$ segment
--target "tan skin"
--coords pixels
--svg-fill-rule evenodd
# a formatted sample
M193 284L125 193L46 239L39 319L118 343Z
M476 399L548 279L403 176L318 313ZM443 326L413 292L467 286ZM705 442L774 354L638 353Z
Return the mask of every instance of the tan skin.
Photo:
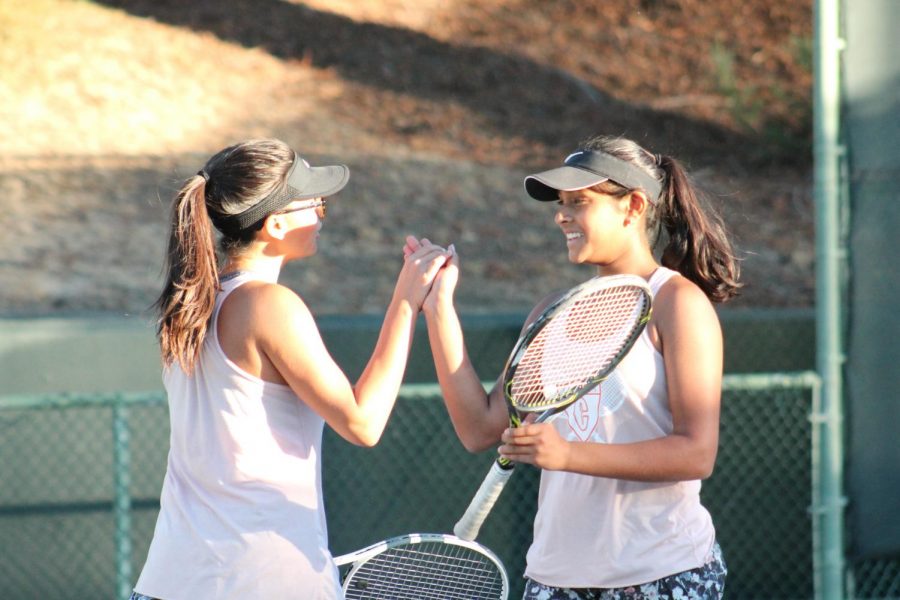
M550 470L559 470L624 480L665 482L706 478L711 474L717 453L722 365L722 337L718 319L710 301L696 285L682 277L672 277L656 295L653 314L647 328L651 341L664 358L673 432L662 438L627 444L606 444L566 441L550 423L539 424L529 423L511 429L499 382L486 394L466 353L462 332L453 304L453 295L459 276L459 257L454 253L449 263L440 271L423 306L438 377L455 430L466 448L478 452L501 442L498 452L506 458ZM561 193L554 219L566 237L569 258L573 263L595 265L599 275L636 274L648 279L659 266L652 254L646 233L647 199L642 191L633 191L621 199L592 189ZM527 326L559 293L541 300L526 320ZM407 244L407 254L432 245L427 239Z
M239 255L229 256L222 274L238 270L247 270L261 274L265 281L251 281L237 288L224 302L219 315L217 333L223 352L242 370L264 381L288 386L341 436L358 445L371 446L377 443L385 427L401 384L418 312L437 273L450 254L435 246L421 248L405 257L372 357L356 383L352 385L326 349L309 308L297 294L276 282L282 266L288 262L313 255L317 249L317 239L322 223L311 209L270 215L253 243ZM294 201L288 208L302 203Z

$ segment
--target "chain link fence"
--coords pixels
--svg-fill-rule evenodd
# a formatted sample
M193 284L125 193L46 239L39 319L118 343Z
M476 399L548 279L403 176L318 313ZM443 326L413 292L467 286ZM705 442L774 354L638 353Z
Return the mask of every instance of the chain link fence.
M144 394L70 395L0 397L0 599L126 598L142 565L153 532L168 445L168 417L163 393ZM719 454L715 474L704 484L703 497L714 519L729 568L727 598L769 600L814 597L817 571L815 526L809 510L817 504L815 478L816 429L809 416L817 411L816 375L808 374L732 375L725 379ZM495 457L491 451L472 456L461 447L448 421L436 385L406 385L381 443L372 450L346 444L325 428L324 481L332 551L337 555L385 538L407 532L450 532ZM521 594L521 577L535 509L538 470L519 468L478 538L500 556L510 572L514 599ZM900 557L851 565L851 592L858 598L900 598Z

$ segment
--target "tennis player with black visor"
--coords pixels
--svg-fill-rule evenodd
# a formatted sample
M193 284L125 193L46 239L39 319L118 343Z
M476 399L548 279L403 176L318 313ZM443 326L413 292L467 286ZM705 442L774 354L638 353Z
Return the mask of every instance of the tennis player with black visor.
M585 266L586 279L635 276L647 284L653 296L652 314L625 356L609 375L555 416L542 422L529 416L516 426L510 426L508 386L502 373L492 390L486 393L466 351L453 296L461 271L457 252L438 274L423 305L436 369L450 418L463 445L473 453L498 446L501 459L542 469L532 544L527 553L525 600L675 598L679 597L720 598L724 590L726 568L710 514L700 502L701 481L712 473L717 451L723 362L721 329L713 305L737 295L739 268L722 222L705 203L680 163L672 157L654 154L626 138L599 136L584 142L561 166L525 177L525 190L530 197L550 204L569 262ZM589 350L572 327L562 328L548 354L567 353L572 362ZM523 326L524 335L567 293L551 292L534 307ZM537 367L546 381L553 380L559 367L547 360ZM407 243L407 254L432 246L429 240Z

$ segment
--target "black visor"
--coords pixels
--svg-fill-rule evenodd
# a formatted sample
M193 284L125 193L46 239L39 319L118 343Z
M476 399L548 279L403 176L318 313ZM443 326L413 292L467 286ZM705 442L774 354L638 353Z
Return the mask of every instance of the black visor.
M560 191L574 191L588 188L609 180L631 189L643 189L648 195L651 202L656 202L662 190L660 182L638 167L604 152L589 150L577 152L566 158L564 166L525 177L524 183L526 191L532 198L543 201L558 200Z

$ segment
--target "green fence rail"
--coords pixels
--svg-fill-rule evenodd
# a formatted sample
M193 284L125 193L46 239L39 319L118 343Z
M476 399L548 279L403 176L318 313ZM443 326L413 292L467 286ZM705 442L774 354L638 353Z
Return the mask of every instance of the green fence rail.
M145 557L154 526L168 446L168 417L163 392L145 393L0 396L0 599L127 598ZM817 488L817 450L818 377L805 373L725 376L719 456L715 474L704 483L703 498L712 513L729 567L728 598L815 598L822 577L816 518L821 502ZM324 484L332 550L336 555L395 534L413 531L450 531L493 459L493 453L469 454L461 447L448 421L436 385L406 385L380 445L370 450L346 444L326 428L324 443ZM524 555L530 540L530 523L535 507L538 470L523 468L511 481L478 538L498 553L509 569L516 593L520 593ZM852 564L850 593L859 598L900 598L900 558Z

